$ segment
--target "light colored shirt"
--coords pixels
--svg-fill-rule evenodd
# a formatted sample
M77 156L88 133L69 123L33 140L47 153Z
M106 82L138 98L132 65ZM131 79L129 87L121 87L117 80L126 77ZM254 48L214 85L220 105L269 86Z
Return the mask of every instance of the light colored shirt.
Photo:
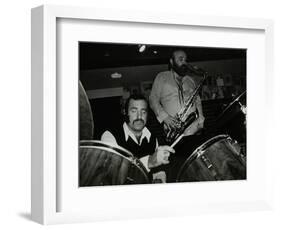
M150 101L150 105L156 116L159 122L162 123L169 115L174 117L177 114L193 93L196 88L196 86L192 78L188 76L184 76L179 84L175 79L176 74L172 71L166 71L158 74L155 79L152 88L149 100ZM197 110L198 110L199 116L197 120L189 127L184 131L185 135L191 135L199 129L203 128L204 119L200 97L198 95L195 102L191 108L188 112L189 114ZM183 102L181 101L180 94L180 89L179 85L181 83L182 90Z
M123 129L125 136L125 140L127 141L130 136L134 142L139 145L141 145L144 138L146 138L149 143L150 141L151 134L150 132L145 126L143 130L142 129L142 134L139 142L138 143L137 139L134 134L129 128L127 124L124 121L123 125ZM101 139L101 141L107 142L118 146L116 139L111 132L107 131L106 131L102 134ZM140 159L140 160L148 171L149 171L148 164L148 160L149 156L145 156L141 158ZM156 148L158 147L158 143L156 139Z

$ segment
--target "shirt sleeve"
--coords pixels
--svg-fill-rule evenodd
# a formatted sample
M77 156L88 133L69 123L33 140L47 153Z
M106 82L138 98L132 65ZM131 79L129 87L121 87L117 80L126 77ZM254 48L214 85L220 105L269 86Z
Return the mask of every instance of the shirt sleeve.
M149 155L141 158L140 159L140 160L145 167L148 172L150 171L149 167L148 166ZM158 141L156 138L156 141L155 152L158 147Z
M117 142L115 138L111 132L107 131L106 131L102 134L101 139L101 141L106 142L117 145Z
M163 108L160 101L161 97L161 91L163 87L164 84L160 74L158 74L155 79L152 88L151 93L149 99L151 109L153 110L159 122L162 123L168 116L168 115Z

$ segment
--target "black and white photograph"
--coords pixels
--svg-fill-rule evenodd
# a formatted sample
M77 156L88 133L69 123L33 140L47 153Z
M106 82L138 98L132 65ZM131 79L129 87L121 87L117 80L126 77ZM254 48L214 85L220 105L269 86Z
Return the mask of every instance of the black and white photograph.
M151 44L131 44L87 42L79 42L79 183L79 187L114 185L145 184L234 180L247 180L246 156L247 137L247 105L246 101L247 91L247 76L246 49L184 46L175 46Z

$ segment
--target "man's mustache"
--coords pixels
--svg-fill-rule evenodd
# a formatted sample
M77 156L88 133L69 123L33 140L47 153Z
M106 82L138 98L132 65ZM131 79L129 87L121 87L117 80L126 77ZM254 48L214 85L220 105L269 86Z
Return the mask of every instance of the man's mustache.
M144 123L145 123L143 119L137 119L133 121L133 124L136 122L140 121Z

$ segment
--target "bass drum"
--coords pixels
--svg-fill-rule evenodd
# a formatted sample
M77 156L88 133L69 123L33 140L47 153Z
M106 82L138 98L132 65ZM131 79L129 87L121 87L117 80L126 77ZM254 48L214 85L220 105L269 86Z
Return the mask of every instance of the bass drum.
M118 146L111 145L107 143L99 141L87 141L83 142L80 142L79 157L79 187L89 186L112 185L139 184L144 184L149 183L148 173L142 163L138 159L133 157L133 154L126 150Z
M246 179L246 160L239 153L240 151L238 145L227 135L219 135L210 139L197 148L190 156L181 167L177 176L177 182L207 181L224 180L239 180Z

